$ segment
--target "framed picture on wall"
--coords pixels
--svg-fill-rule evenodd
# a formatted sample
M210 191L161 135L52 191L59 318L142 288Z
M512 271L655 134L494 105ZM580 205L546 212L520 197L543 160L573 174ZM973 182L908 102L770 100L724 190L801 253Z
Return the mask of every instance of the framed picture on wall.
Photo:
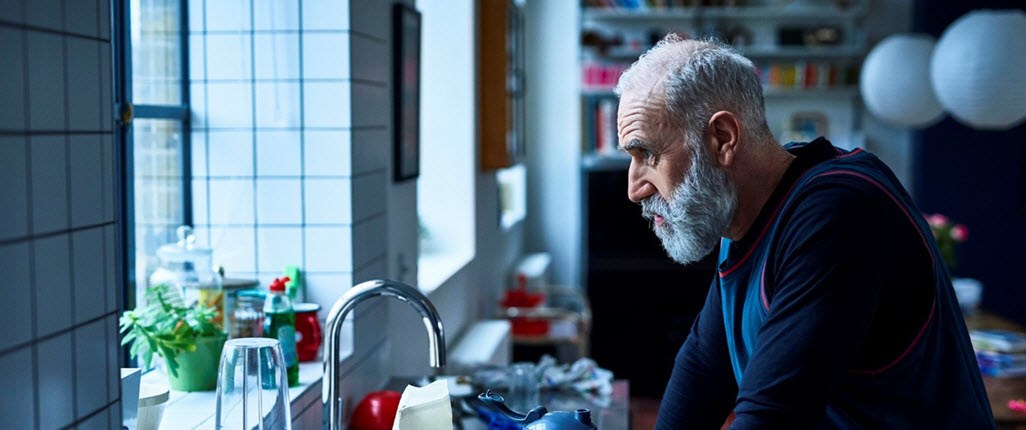
M415 178L419 175L419 134L421 27L421 14L413 8L400 2L393 6L393 73L394 91L393 95L394 117L393 125L394 135L394 181L402 181Z

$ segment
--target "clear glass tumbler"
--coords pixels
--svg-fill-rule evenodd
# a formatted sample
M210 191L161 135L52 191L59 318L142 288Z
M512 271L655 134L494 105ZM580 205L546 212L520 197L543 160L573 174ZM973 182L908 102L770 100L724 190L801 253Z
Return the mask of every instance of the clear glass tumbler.
M227 341L222 352L217 383L216 430L250 429L269 430L291 430L291 418L286 365L278 340L267 338L240 338Z
M509 369L509 391L506 399L506 403L509 408L517 412L525 414L538 405L539 399L539 376L536 366L532 363L523 362L512 364Z

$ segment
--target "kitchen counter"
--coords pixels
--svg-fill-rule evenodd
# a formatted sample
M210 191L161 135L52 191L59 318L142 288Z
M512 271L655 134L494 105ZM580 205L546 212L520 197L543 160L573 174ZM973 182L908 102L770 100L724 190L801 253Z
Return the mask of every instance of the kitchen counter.
M165 406L163 417L161 421L160 430L202 430L214 428L214 416L216 412L216 391L183 392L171 390L169 400ZM319 362L300 363L300 385L295 387L290 387L289 394L293 416L298 416L315 402L320 402L321 377L323 370L323 364ZM141 382L167 386L167 376L163 374L162 369L157 369L142 376Z

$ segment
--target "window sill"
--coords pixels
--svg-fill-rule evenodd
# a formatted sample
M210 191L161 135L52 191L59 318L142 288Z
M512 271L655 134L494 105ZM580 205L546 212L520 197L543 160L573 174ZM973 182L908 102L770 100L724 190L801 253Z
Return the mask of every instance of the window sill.
M418 262L418 286L421 292L428 294L436 289L447 281L460 270L468 264L474 257L473 252L467 251L461 252L453 252L425 253L420 255Z
M216 406L216 391L190 392L181 392L172 390L168 401L165 406L160 430L171 430L212 428L215 422ZM293 420L297 418L314 403L320 401L321 393L321 383L323 371L323 362L314 362L300 363L300 386L289 387L290 408ZM167 386L167 376L160 370L155 370L142 375L141 382Z

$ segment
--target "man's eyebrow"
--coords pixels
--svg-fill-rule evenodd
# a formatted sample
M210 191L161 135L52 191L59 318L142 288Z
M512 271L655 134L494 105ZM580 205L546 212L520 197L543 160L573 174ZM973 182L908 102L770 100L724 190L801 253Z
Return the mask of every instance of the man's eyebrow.
M636 149L642 149L651 150L651 144L636 138L631 140L624 144L621 144L619 149L622 151L630 151Z

